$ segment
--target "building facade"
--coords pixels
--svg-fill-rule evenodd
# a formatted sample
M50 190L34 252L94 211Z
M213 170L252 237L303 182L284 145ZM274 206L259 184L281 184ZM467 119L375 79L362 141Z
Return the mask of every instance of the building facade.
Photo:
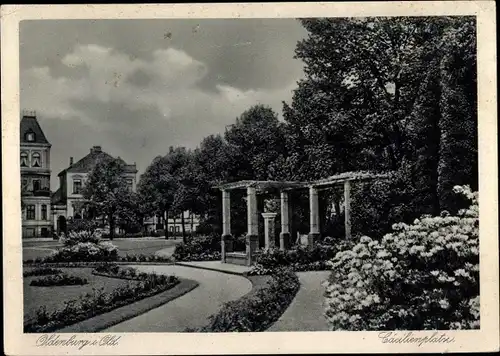
M38 121L35 113L25 111L22 116L20 126L20 162L21 184L22 220L22 234L23 238L30 237L50 237L52 232L51 203L50 178L51 173L50 164L50 155L51 145L48 141Z
M187 210L183 212L184 216L184 228L186 233L196 232L198 227L200 223L200 218L198 215L194 214ZM170 236L176 235L180 235L182 232L182 218L181 214L174 216L169 216L167 220L167 228ZM144 222L146 232L151 232L165 229L165 217L156 216L147 220Z
M58 174L59 182L59 188L52 195L52 218L55 231L59 234L66 229L66 222L68 218L81 218L83 214L81 203L84 199L82 193L90 172L101 159L111 159L115 158L103 151L101 146L93 146L87 155L75 163L72 156L70 157L69 166ZM136 191L136 179L137 171L136 164L128 164L119 157L117 159L121 161L124 166L124 173L127 184L130 191Z

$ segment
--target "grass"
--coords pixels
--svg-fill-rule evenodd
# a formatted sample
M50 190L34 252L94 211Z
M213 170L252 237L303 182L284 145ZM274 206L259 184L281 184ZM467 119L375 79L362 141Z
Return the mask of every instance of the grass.
M98 332L147 312L183 295L196 288L199 284L195 281L187 279L180 279L180 283L170 289L152 296L132 303L107 312L58 330L59 333L89 333Z
M62 268L63 272L68 272L72 275L87 279L89 283L85 285L65 286L58 286L47 288L42 288L29 285L33 279L39 278L37 277L25 277L23 285L24 299L24 318L26 322L34 316L36 311L40 306L45 305L49 312L57 310L67 301L77 299L82 295L92 292L92 288L104 288L104 292L110 292L118 287L126 285L129 283L139 283L130 281L92 275L92 268L78 268L66 269Z

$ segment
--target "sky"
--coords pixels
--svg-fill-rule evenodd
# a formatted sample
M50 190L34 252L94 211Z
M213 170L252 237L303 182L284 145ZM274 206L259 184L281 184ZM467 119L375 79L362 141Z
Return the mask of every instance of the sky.
M68 166L70 157L74 157L75 162L87 154L92 146L99 145L104 151L129 163L136 163L139 171L138 178L155 156L167 154L169 146L195 147L208 135L224 132L226 126L235 122L236 117L255 104L268 105L281 115L283 101L290 102L297 81L303 77L303 63L293 58L296 44L308 34L296 19L165 20L156 20L67 20L23 21L20 25L20 51L21 109L36 111L39 122L51 146L52 191L58 188L57 174Z

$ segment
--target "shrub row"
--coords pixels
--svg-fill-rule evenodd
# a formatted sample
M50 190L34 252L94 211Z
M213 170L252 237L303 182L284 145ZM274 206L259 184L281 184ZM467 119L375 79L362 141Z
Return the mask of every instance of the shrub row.
M23 277L38 276L50 275L63 273L63 271L59 269L56 269L48 267L37 267L39 268L35 268L28 271L24 271L23 273Z
M152 278L161 280L157 283L163 283L163 279L171 279L176 277L172 276L159 275L152 273L138 272L137 269L130 267L121 267L115 264L103 264L96 266L92 273L98 275L116 278L141 281L147 280Z
M352 241L340 240L333 240L329 238L324 238L327 240L320 243L315 243L312 247L302 246L297 246L293 249L282 251L277 248L260 251L256 259L256 262L249 271L249 275L257 275L272 274L276 269L287 266L296 272L303 271L328 270L330 267L327 262L335 256L338 252L349 248L354 245Z
M385 235L381 241L373 240L366 236L361 238L358 244L351 249L339 253L331 260L332 274L326 286L326 316L332 330L422 330L475 329L479 327L479 226L477 193L472 193L468 187L455 187L455 191L464 195L472 201L472 205L467 209L461 210L457 216L450 216L446 211L439 216L424 216L410 225L401 223L393 225L393 232Z
M126 285L118 288L109 293L105 293L103 288L99 289L93 289L92 293L88 293L78 299L65 302L64 307L49 313L45 306L41 306L36 312L35 317L24 324L24 332L29 333L38 333L51 332L64 327L109 311L164 291L173 287L180 282L175 276L164 276L148 274L148 277L140 281L130 282Z
M265 287L259 289L256 293L238 300L226 303L215 315L211 316L209 324L198 330L186 330L186 331L209 332L253 332L264 331L277 321L292 301L299 289L300 285L298 278L291 269L277 269Z
M36 279L35 279L30 282L30 286L48 287L49 286L62 286L79 285L83 285L88 284L88 280L86 278L82 278L77 276L73 276L63 273L59 274L51 275Z
M173 256L176 261L206 261L221 260L221 236L214 234L209 236L188 238L186 242L176 245Z
M118 256L115 260L109 261L94 260L90 259L85 261L76 260L72 261L59 261L55 260L49 256L44 258L28 259L22 262L25 265L36 265L53 264L59 266L79 266L83 263L94 264L99 264L105 262L113 263L120 262L161 262L170 263L174 261L171 257L164 256L137 254L137 255Z

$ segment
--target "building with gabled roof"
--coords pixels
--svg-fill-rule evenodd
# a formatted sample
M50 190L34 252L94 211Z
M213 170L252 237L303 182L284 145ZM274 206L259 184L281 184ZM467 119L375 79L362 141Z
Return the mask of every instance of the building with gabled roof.
M52 195L52 204L55 228L58 234L66 229L66 219L71 218L78 218L82 217L82 212L79 207L84 198L82 194L83 188L87 180L88 175L98 162L103 159L116 159L102 150L101 146L93 146L88 154L74 163L73 157L70 157L69 166L58 174L59 180L59 187ZM135 191L136 187L136 175L138 171L135 164L128 164L118 156L117 158L124 166L124 173L127 184L130 191Z
M37 119L35 112L28 111L24 111L21 118L20 125L20 162L21 184L22 220L22 237L50 237L52 230L51 205L50 177L51 173L50 164L50 155L51 145L47 139Z

